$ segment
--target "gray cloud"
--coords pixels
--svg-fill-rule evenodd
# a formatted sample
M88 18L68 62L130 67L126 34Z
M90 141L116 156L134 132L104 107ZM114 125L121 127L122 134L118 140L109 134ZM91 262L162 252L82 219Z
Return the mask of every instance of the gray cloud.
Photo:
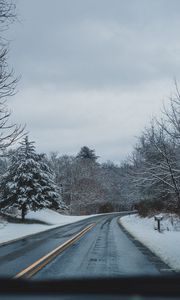
M170 6L169 1L146 1L133 1L129 2L123 1L75 1L44 1L40 0L24 1L20 0L18 4L23 23L15 25L13 35L16 35L13 60L16 68L22 73L25 81L30 81L34 84L41 84L45 82L53 82L62 88L102 88L113 87L117 85L136 84L162 76L166 78L173 72L177 73L179 68L179 57L180 45L177 34L177 29L180 25L180 21L177 12L180 5L178 1L172 1Z

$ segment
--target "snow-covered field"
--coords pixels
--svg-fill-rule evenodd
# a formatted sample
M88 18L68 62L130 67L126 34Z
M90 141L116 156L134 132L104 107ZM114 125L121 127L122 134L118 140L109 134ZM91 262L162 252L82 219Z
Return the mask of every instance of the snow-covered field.
M0 220L0 244L29 235L51 229L60 226L72 223L89 217L91 216L71 216L63 215L48 209L43 209L43 210L35 212L29 212L26 217L26 218L31 219L35 219L46 222L47 223L51 225L31 224L16 224L5 222L2 220Z
M127 230L137 239L150 249L153 252L158 256L173 269L180 272L180 221L177 217L164 215L164 219L162 222L162 229L163 229L161 233L154 229L157 228L156 223L153 218L141 218L137 215L130 215L128 216L121 217L120 222L124 227Z
M26 218L29 219L34 219L48 223L50 225L63 225L68 224L81 220L88 218L91 215L81 216L75 216L63 215L49 209L44 209L34 212L32 211L27 214Z

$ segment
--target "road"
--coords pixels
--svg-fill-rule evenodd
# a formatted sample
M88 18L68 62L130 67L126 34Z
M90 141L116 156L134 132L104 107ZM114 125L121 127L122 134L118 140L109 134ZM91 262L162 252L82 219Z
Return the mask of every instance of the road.
M115 276L151 274L158 274L160 271L158 259L152 260L147 252L137 247L134 243L123 231L118 224L119 215L116 214L112 215L103 215L86 219L81 221L51 230L47 232L40 233L30 237L25 238L19 241L0 247L0 276L4 276L13 277L20 272L63 243L68 240L88 225L96 222L96 225L81 238L54 259L33 277L33 279L44 279L77 277L104 276L110 277Z

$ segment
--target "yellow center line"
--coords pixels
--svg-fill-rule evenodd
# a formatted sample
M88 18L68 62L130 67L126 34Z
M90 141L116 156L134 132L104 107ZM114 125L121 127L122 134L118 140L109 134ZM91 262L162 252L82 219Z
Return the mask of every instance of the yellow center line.
M74 236L70 239L59 246L50 252L46 255L36 261L28 267L23 270L19 273L14 276L15 279L20 278L29 278L36 274L39 271L44 267L57 256L67 248L73 244L78 240L86 233L96 225L96 223L92 223Z

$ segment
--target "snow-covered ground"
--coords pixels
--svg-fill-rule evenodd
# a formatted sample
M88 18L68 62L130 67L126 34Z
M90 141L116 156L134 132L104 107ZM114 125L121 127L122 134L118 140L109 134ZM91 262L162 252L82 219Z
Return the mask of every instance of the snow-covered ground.
M48 209L43 209L43 210L35 212L29 212L26 217L26 218L31 219L35 219L46 222L47 223L51 225L31 224L16 224L6 222L2 220L0 220L0 244L29 235L39 232L41 232L53 228L67 224L69 224L89 217L91 216L71 216L63 215Z
M180 272L180 219L174 216L163 215L162 228L162 232L160 233L155 229L157 228L156 223L153 218L141 218L137 215L131 215L127 216L121 217L120 222L124 227L127 230L137 239L150 249L153 252L158 256L173 269Z
M27 214L26 218L29 219L33 219L45 222L51 225L63 225L68 224L81 220L88 218L91 215L81 216L75 216L63 215L57 212L53 211L49 209L44 209L34 212L32 211Z

